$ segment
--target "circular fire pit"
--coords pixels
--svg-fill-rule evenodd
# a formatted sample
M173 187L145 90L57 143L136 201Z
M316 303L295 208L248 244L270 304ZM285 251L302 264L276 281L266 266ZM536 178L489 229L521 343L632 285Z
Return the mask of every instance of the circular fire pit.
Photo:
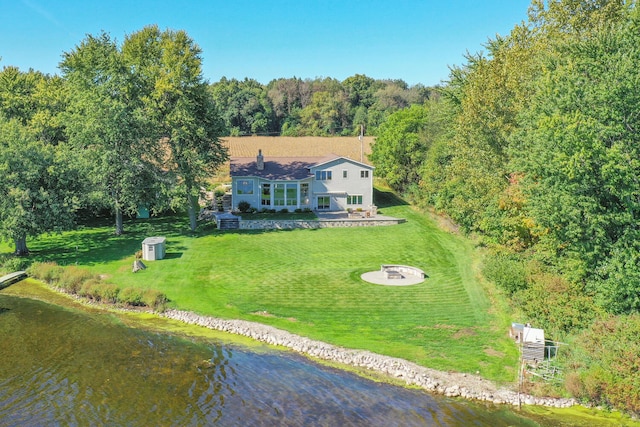
M426 275L422 270L415 267L400 265L383 264L380 270L363 273L361 276L362 279L370 283L383 285L396 286L406 286L421 283L426 279Z

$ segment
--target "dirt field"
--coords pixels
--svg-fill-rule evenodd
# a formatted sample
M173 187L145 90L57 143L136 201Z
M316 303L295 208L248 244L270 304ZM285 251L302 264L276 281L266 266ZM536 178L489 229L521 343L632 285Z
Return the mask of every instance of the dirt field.
M323 156L331 153L361 161L361 147L363 156L362 161L369 164L367 156L370 152L370 145L374 142L374 137L363 137L362 146L358 137L282 137L252 136L250 137L226 137L222 138L228 148L231 157L255 157L260 149L265 157L272 156L294 157L299 156Z

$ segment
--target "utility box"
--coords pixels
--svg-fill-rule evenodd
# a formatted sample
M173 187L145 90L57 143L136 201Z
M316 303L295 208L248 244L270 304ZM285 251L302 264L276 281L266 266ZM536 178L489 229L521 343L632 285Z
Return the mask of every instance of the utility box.
M160 260L164 258L165 254L166 237L157 236L155 237L149 237L145 239L142 243L142 256L143 260L147 261L154 260Z

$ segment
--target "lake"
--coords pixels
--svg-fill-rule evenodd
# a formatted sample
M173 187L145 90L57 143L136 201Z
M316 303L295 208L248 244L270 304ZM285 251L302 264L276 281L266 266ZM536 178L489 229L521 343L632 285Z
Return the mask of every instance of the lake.
M315 363L300 355L259 345L248 347L214 339L198 338L126 326L117 315L62 307L36 300L0 293L0 426L86 426L90 425L135 426L416 426L463 426L558 425L539 416L535 421L515 413L511 408L467 402L369 380L354 374Z

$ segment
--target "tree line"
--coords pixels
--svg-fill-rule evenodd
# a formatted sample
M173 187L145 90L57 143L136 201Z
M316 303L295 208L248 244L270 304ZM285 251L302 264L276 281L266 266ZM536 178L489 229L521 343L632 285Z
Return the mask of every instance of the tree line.
M150 26L128 36L121 45L107 34L89 35L70 51L64 53L60 66L62 76L49 76L33 70L22 72L14 67L4 67L0 74L0 236L14 242L16 255L28 255L27 238L72 227L80 211L97 212L108 208L114 214L116 235L123 233L123 215L134 214L141 206L156 212L180 205L189 212L191 230L196 228L197 204L200 186L228 156L219 139L224 127L207 84L202 75L200 49L184 31L160 31L157 26Z
M274 79L265 86L253 79L240 80L223 78L219 81L210 85L210 90L223 119L225 135L235 136L256 135L311 136L358 135L362 130L370 135L375 135L378 128L390 114L414 104L422 104L425 100L438 94L432 89L419 84L410 86L402 80L376 80L360 73L341 81L331 78L300 79L295 77Z
M482 53L467 55L465 64L452 68L448 80L440 90L441 97L393 113L379 128L370 158L378 176L383 176L392 187L415 202L449 216L464 232L478 236L480 244L489 248L483 272L509 295L518 315L568 344L566 387L574 396L639 413L640 409L640 376L632 367L640 364L637 337L640 331L640 18L636 1L533 0L527 21L515 26L508 35L488 40Z

